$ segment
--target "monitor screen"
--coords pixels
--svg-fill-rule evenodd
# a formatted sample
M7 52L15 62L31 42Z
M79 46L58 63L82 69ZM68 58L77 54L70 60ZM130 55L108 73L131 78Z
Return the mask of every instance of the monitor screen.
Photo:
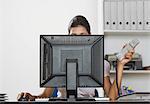
M103 79L104 71L103 73L104 65L104 36L102 35L88 35L84 36L84 35L80 36L62 35L41 35L40 38L40 87L66 87L66 85L68 89L75 89L75 87L98 87L103 86Z

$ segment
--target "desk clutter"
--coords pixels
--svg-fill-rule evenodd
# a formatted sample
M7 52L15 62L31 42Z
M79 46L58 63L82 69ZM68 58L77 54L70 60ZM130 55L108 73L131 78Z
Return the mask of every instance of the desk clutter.
M120 94L120 96L122 96L131 94L135 93L135 92L131 86L122 86L119 92Z
M133 56L131 61L126 64L125 63L124 70L143 70L143 64L142 66L143 61L142 63L142 57L139 53L135 53ZM106 53L105 58L110 64L111 71L112 70L116 70L117 66L117 58L115 54L107 54Z
M148 102L149 104L150 100L150 93L148 92L135 92L135 93L122 96L119 97L118 101L123 101L123 102L127 101L134 102L132 101L137 102L135 101L139 102L143 101L143 103L146 104L144 102Z
M4 101L8 100L8 97L6 93L0 93L0 101Z

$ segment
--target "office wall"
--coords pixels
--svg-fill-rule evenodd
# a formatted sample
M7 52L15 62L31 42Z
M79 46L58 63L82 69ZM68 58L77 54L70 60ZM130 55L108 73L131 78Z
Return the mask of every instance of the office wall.
M1 29L2 29L0 36L1 41L0 42L1 46L0 51L0 78L2 82L0 82L0 91L6 92L8 95L10 100L14 100L19 92L24 91L30 92L34 94L39 94L43 90L39 88L39 34L67 34L67 27L70 20L76 15L80 14L85 16L89 21L91 25L92 33L96 34L98 30L97 21L98 21L97 16L97 0L0 0L1 4L0 9L1 9L0 24L2 25Z
M0 90L2 93L2 84L1 86L2 82L2 58L1 60L2 54L2 50L1 52L2 48L1 50L2 46L2 24L1 24L0 25ZM2 10L1 5L2 5L0 0L0 24L1 22L2 20Z
M2 47L1 42L2 38L1 40L2 29L2 25L0 24L0 49ZM0 21L1 23L2 18L2 14L1 1L0 2ZM0 60L0 77L1 75L2 69L1 65L2 67L2 60ZM0 92L1 90L1 86L2 82L1 81L1 77L0 80ZM1 57L2 56L1 49L0 50L0 59Z

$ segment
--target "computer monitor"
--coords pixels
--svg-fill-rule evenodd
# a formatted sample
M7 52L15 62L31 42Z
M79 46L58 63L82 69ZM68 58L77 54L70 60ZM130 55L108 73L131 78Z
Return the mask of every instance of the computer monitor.
M80 36L62 35L41 35L40 38L40 87L66 87L66 90L71 94L77 93L77 88L80 87L103 87L103 83L104 83L103 79L104 71L103 73L104 65L104 36L102 35L88 35L84 36L84 35Z

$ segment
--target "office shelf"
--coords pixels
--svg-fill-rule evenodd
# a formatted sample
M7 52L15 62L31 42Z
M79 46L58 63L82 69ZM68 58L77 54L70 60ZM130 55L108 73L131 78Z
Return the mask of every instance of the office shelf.
M135 27L133 28L130 27L125 29L124 23L123 26L124 29L118 28L120 26L113 27L112 22L112 21L118 18L118 17L113 16L116 14L118 15L119 14L115 12L114 14L114 10L115 10L119 11L120 14L124 14L119 16L119 19L122 16L125 18L124 12L120 12L121 10L125 11L124 10L126 9L123 2L122 4L121 3L121 1L125 2L125 0L108 0L104 0L103 9L103 15L102 15L104 20L103 21L103 30L105 38L105 54L117 52L121 46L121 45L126 43L130 40L135 39L135 38L140 40L140 44L138 50L135 52L139 52L143 56L144 62L149 63L147 61L149 57L149 55L147 52L149 52L149 45L150 27L149 29L145 28L145 25L142 26L142 28ZM128 86L132 86L135 91L139 91L144 92L149 91L150 86L149 88L150 82L149 84L150 74L150 70L123 70L123 77L122 84ZM111 74L110 76L112 82L116 77L116 72L115 70L111 70L110 73ZM119 7L123 9L115 9L113 7L115 6L110 6L111 4L115 5L115 1L120 2L118 3L116 4L118 8L118 5L123 5ZM144 12L142 7L138 7L138 12L142 11ZM138 2L142 2L146 0L141 0L137 2L139 3L137 4L143 5L145 4L143 4ZM106 23L105 21L109 22L109 26L107 27ZM134 10L137 7L132 6ZM113 13L108 13L112 11L113 11ZM119 21L121 20L117 20L116 23ZM148 55L145 56L145 54L148 54ZM146 85L147 86L142 86L142 85ZM110 1L112 2L110 3L108 3ZM109 20L109 19L113 19L113 20ZM123 19L123 23L124 21L125 19ZM129 2L131 0L127 1ZM126 6L128 6L127 3ZM127 8L128 10L130 9L128 8ZM147 8L143 9L146 10L146 9ZM111 17L112 15L113 17L113 18ZM129 20L128 20L129 22L131 21ZM132 3L134 2L133 0ZM109 21L106 20L108 19ZM133 14L135 14L134 12ZM147 0L146 1L147 3ZM106 3L107 1L107 4ZM149 10L148 11L149 13ZM143 22L144 24L144 21ZM148 65L149 67L149 64Z
M126 74L150 74L150 70L124 70L123 73ZM115 74L117 72L113 70L110 71L111 74Z
M145 32L143 33L148 32L150 32L150 30L105 30L103 31L107 33L108 32L126 32L124 33L128 32L132 32L130 33L134 32L136 33L137 32Z

